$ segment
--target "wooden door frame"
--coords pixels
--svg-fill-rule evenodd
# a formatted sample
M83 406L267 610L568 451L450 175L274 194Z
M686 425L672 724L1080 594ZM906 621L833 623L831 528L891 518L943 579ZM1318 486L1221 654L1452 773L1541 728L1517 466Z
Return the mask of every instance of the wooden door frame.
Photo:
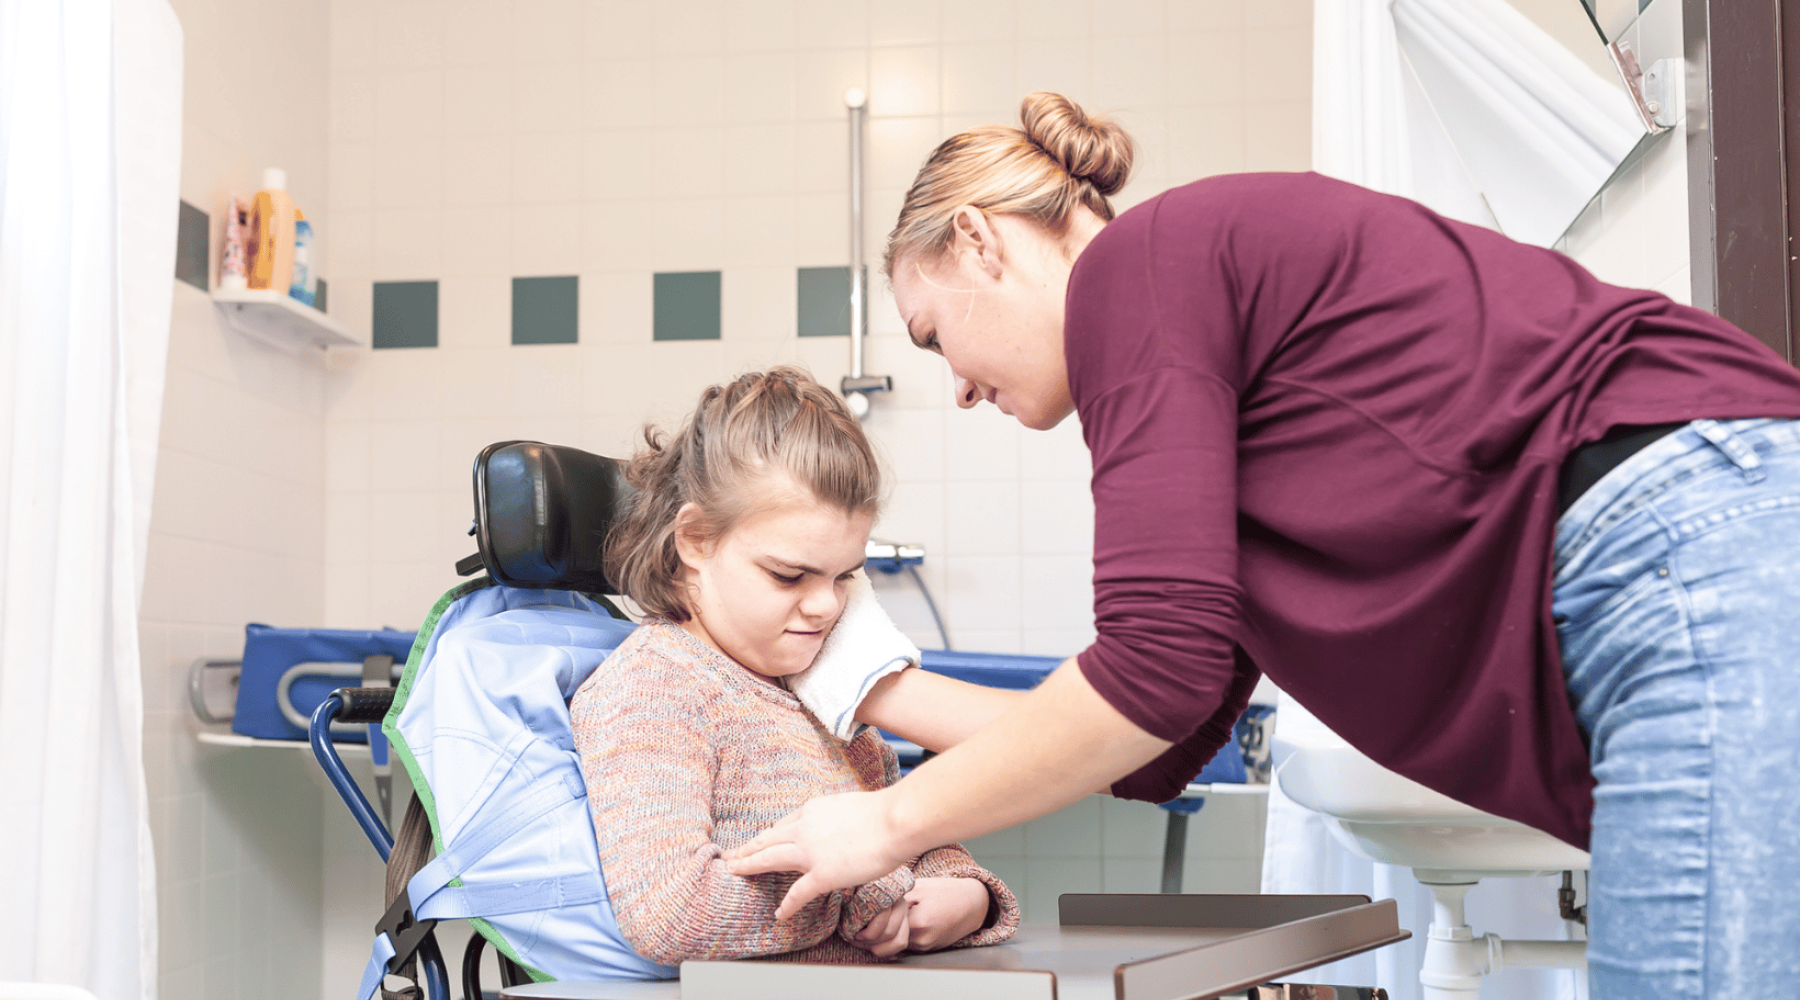
M1800 316L1800 271L1795 240L1800 230L1800 3L1783 16L1783 0L1682 0L1688 90L1687 125L1693 303L1725 317L1797 364L1795 319Z

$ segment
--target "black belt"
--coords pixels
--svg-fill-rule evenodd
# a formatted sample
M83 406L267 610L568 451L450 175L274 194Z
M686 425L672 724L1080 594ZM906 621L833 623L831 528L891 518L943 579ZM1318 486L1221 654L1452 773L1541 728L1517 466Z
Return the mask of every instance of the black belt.
M1559 479L1558 515L1565 513L1584 493L1615 467L1648 445L1687 424L1683 422L1617 428L1601 439L1578 447L1564 460Z

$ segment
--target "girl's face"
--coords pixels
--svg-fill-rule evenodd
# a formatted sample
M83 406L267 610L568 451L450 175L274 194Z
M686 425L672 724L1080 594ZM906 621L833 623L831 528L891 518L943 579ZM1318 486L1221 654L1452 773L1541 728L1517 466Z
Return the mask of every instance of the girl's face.
M677 532L677 550L684 564L692 615L683 627L753 673L771 679L789 676L809 668L844 607L849 578L864 564L866 543L874 520L871 512L849 513L806 500L790 499L754 511L709 545L686 532Z
M998 214L970 224L971 237L961 230L949 251L937 261L896 260L892 284L898 310L915 345L942 355L952 368L959 407L970 408L986 400L1032 429L1051 429L1073 411L1063 346L1064 297L1072 264L1066 248L1030 222Z

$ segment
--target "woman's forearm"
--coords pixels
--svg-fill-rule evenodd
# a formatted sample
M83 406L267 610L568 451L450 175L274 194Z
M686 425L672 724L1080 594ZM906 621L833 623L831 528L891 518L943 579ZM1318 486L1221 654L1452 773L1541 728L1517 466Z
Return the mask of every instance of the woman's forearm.
M890 827L899 840L898 849L910 855L936 846L986 834L1058 810L1155 758L1172 744L1140 730L1093 690L1072 658L1061 666L1037 689L1011 698L1011 705L987 726L913 771L911 775L883 793Z
M929 750L941 752L961 743L1005 714L1026 692L993 688L966 682L917 668L909 668L887 676L877 682L855 712L858 721L886 730Z

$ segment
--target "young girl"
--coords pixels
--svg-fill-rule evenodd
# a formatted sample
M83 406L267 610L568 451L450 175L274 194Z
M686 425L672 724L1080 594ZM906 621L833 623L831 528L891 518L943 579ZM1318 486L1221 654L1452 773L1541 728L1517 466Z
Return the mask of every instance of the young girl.
M931 850L873 882L826 895L785 920L773 916L793 877L730 875L720 857L818 794L882 788L898 779L897 759L873 728L843 744L806 711L783 681L810 666L845 605L846 588L863 563L865 545L878 508L879 473L868 442L842 400L797 369L779 368L708 389L679 434L665 443L652 431L626 471L637 496L608 543L609 576L649 617L578 690L570 708L606 881L621 933L634 950L654 962L761 957L836 963L873 962L902 952L997 943L1011 936L1019 919L1014 895L958 845Z

